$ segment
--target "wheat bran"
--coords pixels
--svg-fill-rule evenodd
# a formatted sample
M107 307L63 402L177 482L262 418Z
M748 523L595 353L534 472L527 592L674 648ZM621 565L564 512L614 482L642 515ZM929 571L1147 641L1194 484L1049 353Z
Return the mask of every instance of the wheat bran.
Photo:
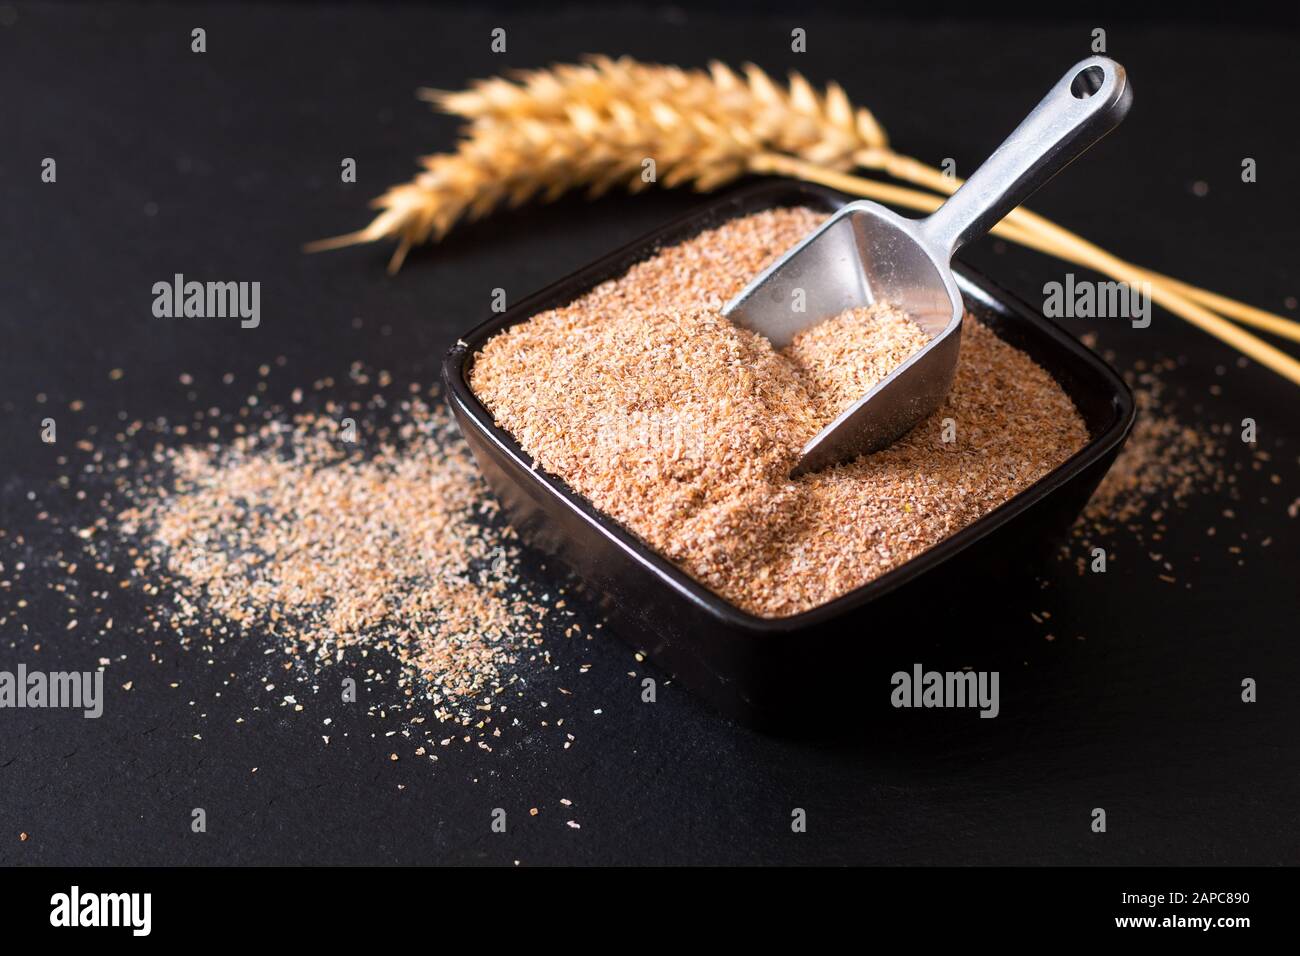
M885 451L793 481L787 477L802 445L849 403L911 353L924 338L910 320L885 306L851 312L806 333L784 353L720 316L723 303L824 218L809 209L778 209L737 219L655 255L564 307L544 312L493 337L475 358L469 383L478 397L542 468L560 478L703 584L747 611L768 617L788 616L823 604L906 562L1013 497L1055 468L1086 444L1087 428L1068 397L1044 370L968 316L954 386L942 408ZM952 441L945 441L945 419L951 419Z
M349 662L377 681L382 656L397 660L398 699L389 698L375 713L404 708L416 726L429 714L440 724L464 727L464 740L489 750L523 696L519 674L547 652L542 646L544 624L555 605L518 578L514 532L495 517L496 505L484 497L475 466L446 409L428 406L414 386L408 396L393 403L377 394L367 403L326 401L324 410L268 408L260 425L237 426L235 435L203 444L158 444L143 469L115 473L116 491L128 503L80 532L90 553L115 559L130 555L130 574L118 586L141 588L156 599L169 594L167 606L150 613L153 630L169 632L183 645L207 646L258 631L271 635L284 654L283 665L314 692L322 669ZM355 366L351 381L363 387L371 378ZM283 699L299 712L303 705L291 694ZM354 421L356 437L344 433L344 423ZM184 436L187 428L170 426L167 434Z

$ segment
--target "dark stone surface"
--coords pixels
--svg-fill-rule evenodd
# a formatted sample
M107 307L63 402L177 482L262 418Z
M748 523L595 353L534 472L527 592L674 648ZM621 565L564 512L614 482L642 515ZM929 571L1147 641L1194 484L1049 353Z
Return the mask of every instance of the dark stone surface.
M1171 355L1182 364L1168 379L1188 421L1204 426L1256 418L1282 484L1249 469L1239 476L1241 501L1202 497L1172 516L1163 551L1177 566L1178 585L1162 584L1144 549L1123 537L1110 574L1079 579L1070 563L1044 565L1040 584L1013 580L979 607L936 605L916 626L917 661L940 635L969 634L969 665L1002 668L1002 715L903 713L795 738L758 734L722 720L669 684L652 707L640 703L631 654L617 641L553 642L560 671L536 678L577 742L564 751L555 731L526 734L491 754L448 747L437 764L390 758L394 725L321 700L292 716L261 688L266 644L259 636L204 654L137 636L144 596L113 593L103 605L116 629L96 644L66 632L59 595L38 594L24 618L32 633L0 628L0 665L82 670L112 656L105 717L93 722L64 711L0 711L0 863L541 862L1288 863L1297 862L1297 523L1285 513L1296 492L1296 389L1164 312L1148 330L1086 322L1123 367ZM8 427L0 456L0 526L26 537L25 560L35 568L58 546L27 493L67 523L88 512L70 493L51 488L57 454L90 427L191 412L177 374L191 372L202 403L232 405L277 355L288 362L270 378L269 400L361 360L404 381L432 382L443 349L485 313L492 287L523 296L697 203L684 191L535 206L459 229L438 249L416 251L398 277L385 276L386 248L303 256L301 243L361 226L368 199L413 173L415 156L451 145L457 125L414 99L414 90L599 51L697 66L712 57L841 81L855 100L872 107L901 151L970 171L1087 45L1091 25L707 16L561 9L552 15L447 13L415 7L164 8L98 5L22 8L0 31L3 146L0 150L0 410ZM1130 259L1280 312L1297 293L1293 127L1277 110L1297 81L1293 36L1278 29L1109 23L1110 50L1132 73L1137 105L1122 129L1034 199L1033 207ZM173 275L262 281L262 327L153 319L151 284ZM1067 268L1036 254L980 243L968 259L1031 302ZM844 673L827 660L825 694L839 698L888 694L888 675ZM487 32L499 24L511 31L508 57L489 54ZM41 444L38 421L55 410L60 446ZM360 183L338 183L341 157L358 158ZM809 29L809 54L789 53L791 26ZM508 835L488 831L493 806L511 812ZM807 808L809 833L790 834L790 808ZM207 28L208 53L189 53L190 27ZM38 181L44 156L58 158L58 184ZM1258 679L1260 702L1241 704L1239 681ZM1242 157L1258 159L1259 183L1240 183ZM1091 834L1088 813L1108 810L1109 833ZM189 832L194 806L207 809L208 833ZM1247 532L1241 567L1227 536ZM320 719L334 716L332 744L322 745ZM24 590L40 590L43 571L27 571Z

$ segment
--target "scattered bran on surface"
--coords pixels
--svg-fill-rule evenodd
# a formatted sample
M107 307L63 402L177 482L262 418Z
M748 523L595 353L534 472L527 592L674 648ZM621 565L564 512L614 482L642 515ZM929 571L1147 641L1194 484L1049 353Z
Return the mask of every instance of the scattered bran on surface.
M26 535L0 529L0 646L39 653L51 627L101 648L99 666L125 667L129 658L165 666L173 646L192 651L212 667L230 663L213 697L245 700L249 712L307 712L321 722L323 744L361 730L352 715L377 720L369 736L413 738L415 756L438 761L434 749L463 744L487 751L550 738L567 750L576 739L565 721L569 708L549 697L573 692L555 683L573 663L573 642L593 640L603 625L579 621L561 586L533 587L514 534L485 490L470 453L436 390L394 386L390 374L354 363L345 382L330 376L292 390L287 407L267 399L269 364L260 367L255 390L225 410L186 372L179 377L191 409L179 416L132 420L122 411L111 435L94 424L58 460L62 473L43 493L27 492L45 549L34 553ZM189 712L200 723L210 715L191 698ZM138 683L134 678L118 684L128 692ZM337 696L351 679L352 697Z
M1179 512L1196 498L1215 497L1230 505L1220 513L1230 523L1240 496L1239 473L1248 470L1258 472L1274 468L1270 451L1249 445L1246 456L1229 456L1229 450L1239 439L1229 424L1190 425L1179 416L1179 400L1167 381L1180 368L1176 359L1139 360L1123 374L1133 391L1136 409L1134 425L1124 447L1081 513L1060 553L1061 560L1073 562L1079 575L1086 574L1099 546L1111 562L1145 555L1162 583L1191 588L1191 568L1175 565L1175 552L1186 561L1185 548L1170 549L1168 539L1172 524L1181 523ZM1239 529L1223 536L1227 556L1240 567L1246 563L1240 549L1250 535ZM1208 540L1220 537L1215 523L1203 529ZM1083 337L1084 344L1095 349L1098 339L1091 333ZM1273 485L1282 484L1281 476L1274 471L1268 478ZM1265 535L1259 546L1268 547L1272 539ZM1200 559L1195 552L1189 556L1192 566ZM1268 496L1261 496L1259 505L1269 505ZM1102 353L1107 360L1114 361L1114 354Z
M1158 370L1145 368L1128 376L1134 389L1136 412L1134 425L1125 446L1089 501L1082 516L1084 522L1101 529L1132 524L1137 519L1150 513L1160 516L1169 508L1198 491L1217 490L1224 482L1222 462L1223 447L1212 433L1183 424L1174 414L1162 409L1163 383Z
M491 338L474 360L469 384L498 421L547 472L554 474L706 586L746 610L767 617L788 616L823 604L910 560L1030 486L1081 448L1088 438L1083 421L1064 391L1035 363L968 316L954 387L942 407L891 448L794 481L787 476L805 442L920 344L920 329L888 307L849 313L807 333L786 353L777 352L765 338L722 319L721 305L823 218L808 209L777 209L742 217L661 252L564 307L542 313ZM944 419L955 423L953 441L944 441Z
M455 438L447 415L413 399L405 401L394 433L365 448L341 439L339 421L318 413L300 413L290 421L276 419L221 446L181 446L160 452L169 468L167 483L130 487L135 504L117 515L118 530L126 539L144 542L150 565L183 585L178 607L182 625L196 626L215 614L242 627L268 628L306 655L341 661L351 649L383 647L403 662L442 719L470 716L482 696L500 692L517 651L538 639L546 609L522 594L512 567L515 548L509 533L478 520L484 503L473 462Z

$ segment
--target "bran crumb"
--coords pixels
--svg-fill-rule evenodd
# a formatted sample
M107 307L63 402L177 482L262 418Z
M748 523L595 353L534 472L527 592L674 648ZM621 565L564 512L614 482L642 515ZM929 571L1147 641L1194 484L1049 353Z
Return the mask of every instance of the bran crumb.
M475 357L470 387L541 468L563 480L697 580L745 610L767 617L788 616L823 604L910 560L1032 485L1080 449L1088 439L1084 423L1065 392L1034 362L968 316L953 390L938 411L887 450L793 480L788 475L804 443L923 343L925 337L906 315L884 304L849 312L804 333L785 352L721 317L722 304L823 218L809 209L776 209L736 219L653 256L566 306L541 313L492 337ZM956 433L947 441L944 420L951 419Z

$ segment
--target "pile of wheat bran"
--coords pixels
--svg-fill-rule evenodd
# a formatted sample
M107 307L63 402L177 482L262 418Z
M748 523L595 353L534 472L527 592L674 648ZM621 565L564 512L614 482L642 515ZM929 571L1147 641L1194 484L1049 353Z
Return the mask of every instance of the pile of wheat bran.
M953 390L937 412L889 449L794 481L787 476L804 442L926 340L915 324L887 305L852 311L807 332L781 353L762 337L723 319L721 305L824 218L809 209L777 209L742 217L659 253L566 306L542 313L493 337L475 358L469 381L474 392L544 470L559 477L700 582L745 610L766 617L788 616L818 606L899 566L1000 505L1054 469L1086 444L1086 427L1069 398L1044 370L968 316Z

